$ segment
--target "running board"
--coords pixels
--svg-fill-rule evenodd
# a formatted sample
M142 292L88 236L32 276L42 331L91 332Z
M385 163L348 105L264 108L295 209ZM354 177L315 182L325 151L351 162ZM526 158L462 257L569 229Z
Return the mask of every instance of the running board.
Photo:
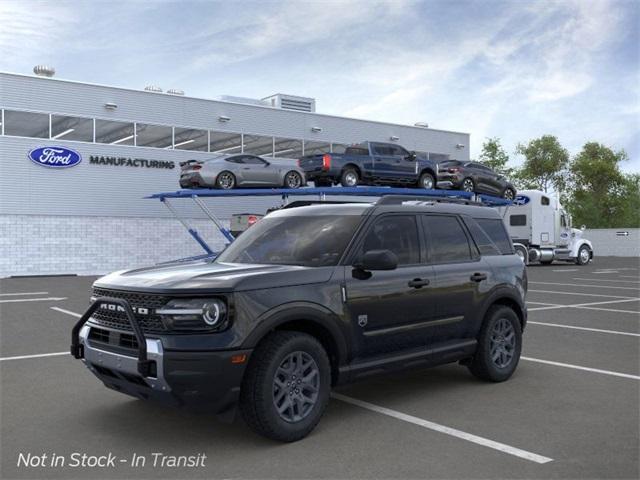
M464 339L466 340L444 342L429 348L421 348L384 355L359 359L348 365L339 368L340 383L351 381L370 376L408 368L433 366L458 361L471 356L476 352L477 339Z

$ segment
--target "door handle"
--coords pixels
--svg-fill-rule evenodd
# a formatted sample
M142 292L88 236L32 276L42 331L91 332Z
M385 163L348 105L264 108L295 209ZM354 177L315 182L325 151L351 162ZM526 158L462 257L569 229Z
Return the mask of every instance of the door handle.
M483 273L481 273L475 272L477 273L472 274L470 278L472 281L479 282L487 279L487 275Z
M421 287L429 285L430 281L427 279L416 278L408 282L408 286L414 288L421 288Z
M250 170L250 167L243 167L243 170Z

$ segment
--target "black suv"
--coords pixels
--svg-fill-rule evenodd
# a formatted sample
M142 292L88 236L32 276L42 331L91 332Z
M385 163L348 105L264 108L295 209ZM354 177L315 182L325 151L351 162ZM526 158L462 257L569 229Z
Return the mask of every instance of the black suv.
M481 379L496 382L508 380L518 365L526 319L525 295L527 286L525 265L515 253L499 214L489 207L385 197L376 204L338 204L285 208L269 214L230 245L215 261L195 261L113 273L95 281L91 306L73 329L71 351L108 387L133 396L232 416L237 402L247 423L258 433L277 440L292 441L305 437L317 424L327 404L331 387L377 373L410 367L459 362Z
M516 195L516 188L505 176L480 163L476 162L453 160L446 160L438 164L438 188L451 188L471 192L482 193L502 197L508 200L514 200Z

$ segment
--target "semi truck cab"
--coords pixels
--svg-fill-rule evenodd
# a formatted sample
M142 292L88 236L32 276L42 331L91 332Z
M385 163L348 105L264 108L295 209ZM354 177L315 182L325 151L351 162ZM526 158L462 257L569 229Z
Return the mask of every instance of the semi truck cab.
M593 258L593 247L590 241L583 237L585 226L580 229L572 228L572 220L570 215L562 206L557 198L541 191L533 190L526 190L519 193L511 206L500 208L503 219L508 230L517 252L526 263L534 263L551 264L554 260L575 262L580 265L588 264Z

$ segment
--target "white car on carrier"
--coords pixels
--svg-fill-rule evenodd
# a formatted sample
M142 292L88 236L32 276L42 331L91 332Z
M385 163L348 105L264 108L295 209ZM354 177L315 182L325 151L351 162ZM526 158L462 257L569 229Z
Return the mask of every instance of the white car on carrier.
M588 264L593 258L594 253L592 243L583 237L585 226L580 229L572 228L571 216L565 211L558 199L544 192L535 190L527 190L519 192L512 206L500 208L505 223L515 247L516 251L526 263L540 262L542 264L551 264L554 260L575 262L579 265Z

